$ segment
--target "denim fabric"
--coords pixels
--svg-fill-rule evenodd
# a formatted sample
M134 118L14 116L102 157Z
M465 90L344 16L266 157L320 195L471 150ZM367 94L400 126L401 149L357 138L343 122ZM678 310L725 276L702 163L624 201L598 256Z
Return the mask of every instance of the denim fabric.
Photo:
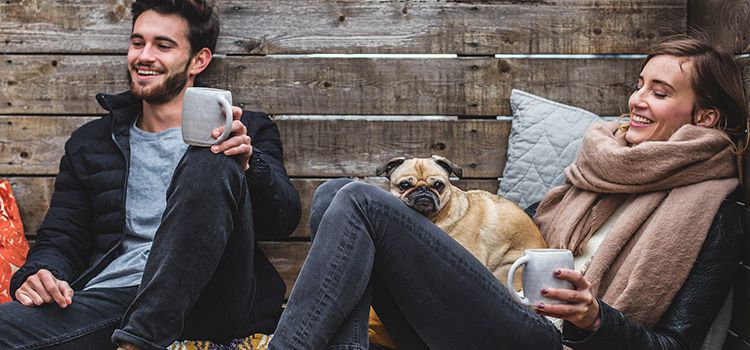
M0 349L114 349L113 341L132 343L144 349L164 349L176 339L198 339L227 344L237 337L248 335L248 318L256 289L254 270L255 241L252 211L248 186L241 168L236 161L223 155L213 155L208 148L190 147L178 165L167 193L167 203L160 227L156 233L140 286L127 288L95 289L75 292L72 304L66 310L50 304L40 307L25 307L16 302L0 305Z
M314 241L270 345L270 349L364 349L368 347L367 334L368 309L371 301L395 342L403 349L561 349L561 335L551 323L531 310L514 302L506 288L478 261L466 250L427 219L408 207L393 195L374 186L340 178L323 184L314 195L310 221Z
M236 161L223 155L212 154L208 148L190 147L178 165L167 193L167 205L159 228L156 233L137 296L124 315L122 327L114 332L112 339L117 343L128 342L145 349L163 349L178 338L210 340L219 343L228 343L237 337L246 335L246 330L240 329L247 319L254 298L255 282L253 271L255 239L250 195L242 169Z
M117 349L110 339L113 331L120 323L125 310L136 295L137 287L108 289L93 289L75 292L72 304L63 310L56 304L47 304L37 307L26 307L18 302L0 303L0 349L7 350L47 349L68 350L93 349Z

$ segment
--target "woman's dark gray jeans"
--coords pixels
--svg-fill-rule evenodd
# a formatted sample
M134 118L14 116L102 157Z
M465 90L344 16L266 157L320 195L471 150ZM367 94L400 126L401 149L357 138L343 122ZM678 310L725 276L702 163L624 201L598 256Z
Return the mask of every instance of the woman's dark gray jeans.
M310 223L314 241L270 345L270 349L364 349L368 347L367 333L368 313L371 302L398 346L404 349L562 349L561 335L551 323L531 310L515 303L506 289L489 271L466 250L426 218L409 208L393 195L375 186L346 179L337 179L321 185L314 195Z

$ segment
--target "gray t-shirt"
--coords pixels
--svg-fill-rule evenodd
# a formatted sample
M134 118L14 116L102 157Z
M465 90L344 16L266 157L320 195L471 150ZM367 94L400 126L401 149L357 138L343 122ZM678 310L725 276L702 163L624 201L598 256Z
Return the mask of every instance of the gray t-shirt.
M126 230L121 254L100 273L89 282L84 289L99 288L116 288L140 285L144 269L155 233L160 224L166 204L166 191L177 164L187 149L187 145L182 140L180 128L170 128L157 133L150 133L137 128L134 124L130 129L130 144L131 154L126 196Z

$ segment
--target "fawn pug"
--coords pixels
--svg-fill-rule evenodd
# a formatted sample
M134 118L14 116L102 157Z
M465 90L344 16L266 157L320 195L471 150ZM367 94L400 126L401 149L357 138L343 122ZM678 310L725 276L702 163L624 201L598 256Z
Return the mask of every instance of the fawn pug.
M546 244L538 229L531 219L518 205L498 195L482 190L464 191L452 185L449 178L452 173L461 178L462 169L444 157L434 155L429 158L393 158L377 171L378 175L386 174L390 181L390 192L397 196L407 205L431 220L440 228L469 251L493 273L501 282L506 283L508 272L512 263L523 255L525 249L538 248L546 248ZM520 290L521 278L515 278L515 289Z

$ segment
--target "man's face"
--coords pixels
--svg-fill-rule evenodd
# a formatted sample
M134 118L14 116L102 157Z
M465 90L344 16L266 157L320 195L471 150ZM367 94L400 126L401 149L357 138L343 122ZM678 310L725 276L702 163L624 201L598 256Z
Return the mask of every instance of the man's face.
M150 103L160 104L168 102L183 92L190 78L189 69L192 62L190 52L190 45L187 38L188 24L184 18L174 14L164 15L149 9L140 15L135 22L131 36L127 59L128 65L128 74L132 94Z

